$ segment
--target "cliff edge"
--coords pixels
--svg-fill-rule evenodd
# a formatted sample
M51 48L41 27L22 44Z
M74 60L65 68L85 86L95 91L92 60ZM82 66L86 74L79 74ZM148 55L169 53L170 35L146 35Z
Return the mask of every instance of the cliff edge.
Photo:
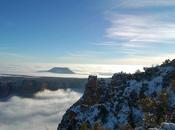
M162 65L154 67L148 68L144 68L144 72L137 71L135 74L117 73L113 75L110 82L108 83L103 79L98 79L97 76L89 76L85 89L83 96L73 105L67 110L63 117L61 122L58 126L57 130L135 130L140 130L155 129L163 130L171 127L175 129L174 124L162 123L164 122L175 123L175 60L166 60Z

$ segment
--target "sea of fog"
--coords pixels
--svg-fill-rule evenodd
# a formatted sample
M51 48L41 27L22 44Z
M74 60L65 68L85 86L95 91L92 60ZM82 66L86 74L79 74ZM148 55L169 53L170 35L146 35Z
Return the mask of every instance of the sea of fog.
M4 102L0 102L0 129L3 130L56 130L58 124L61 120L62 116L69 107L76 101L80 98L81 94L81 93L76 92L69 89L65 90L61 89L57 91L50 91L46 90L42 92L35 94L37 95L33 98L22 98L14 96L8 101Z
M84 64L79 65L81 64L74 65L76 64L37 64L5 64L1 63L0 66L0 75L6 74L23 75L33 76L37 76L44 77L42 76L53 77L70 77L83 78L87 78L89 74L90 75L96 75L100 77L111 77L114 73L124 71L122 72L133 73L138 69L142 71L144 66L145 65L104 65L88 64L82 65ZM38 71L48 70L54 67L66 67L76 73L74 74L60 74L44 72L40 72Z

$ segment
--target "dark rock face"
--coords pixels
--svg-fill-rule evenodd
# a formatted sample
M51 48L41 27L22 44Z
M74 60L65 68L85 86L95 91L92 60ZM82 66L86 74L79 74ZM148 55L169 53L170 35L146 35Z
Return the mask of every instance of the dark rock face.
M0 85L0 97L6 97L10 94L11 88L11 84L7 82L1 82Z
M99 79L95 76L89 76L89 78L85 88L84 95L73 105L67 110L61 122L58 126L58 130L89 130L93 129L100 130L104 129L113 130L129 130L138 129L142 130L157 127L163 122L175 122L175 76L174 59L171 64L170 60L165 64L155 67L145 69L145 72L140 72L132 75L130 74L122 73L114 74L109 84L103 79Z

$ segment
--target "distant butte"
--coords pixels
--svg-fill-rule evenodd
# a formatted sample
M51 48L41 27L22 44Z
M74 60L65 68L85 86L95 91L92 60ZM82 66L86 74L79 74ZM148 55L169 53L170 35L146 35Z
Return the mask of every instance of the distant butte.
M66 67L53 67L55 68L51 68L51 69L47 71L53 73L66 74L75 74L73 71Z

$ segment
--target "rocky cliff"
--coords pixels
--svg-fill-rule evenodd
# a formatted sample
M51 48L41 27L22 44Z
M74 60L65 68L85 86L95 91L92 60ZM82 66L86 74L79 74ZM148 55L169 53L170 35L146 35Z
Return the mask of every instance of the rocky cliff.
M154 67L148 68L144 68L144 72L137 71L135 74L127 74L122 72L113 75L110 82L108 83L103 79L99 79L95 76L89 76L85 89L83 96L73 105L67 110L63 117L61 122L58 126L58 130L134 130L144 130L152 128L157 129L164 130L168 127L175 128L173 124L161 124L164 122L175 122L175 61L166 60L162 65Z

